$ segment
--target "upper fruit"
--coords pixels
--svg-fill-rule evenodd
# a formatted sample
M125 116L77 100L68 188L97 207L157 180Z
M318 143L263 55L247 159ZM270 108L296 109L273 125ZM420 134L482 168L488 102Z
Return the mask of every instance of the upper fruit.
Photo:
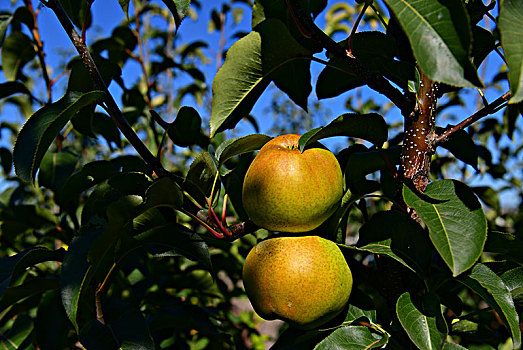
M344 257L337 245L330 241L314 235L304 237L284 237L265 240L254 247L247 256L243 269L243 279L246 292L256 312L265 319L283 319L295 327L302 329L309 329L317 327L333 318L342 311L347 302L351 292L352 284L352 275Z
M317 142L302 153L297 146L300 135L291 135L278 136L265 144L251 164L245 176L242 195L244 208L252 221L259 226L273 231L296 232L305 232L315 229L325 221L335 210L343 194L343 177L338 161L332 153Z

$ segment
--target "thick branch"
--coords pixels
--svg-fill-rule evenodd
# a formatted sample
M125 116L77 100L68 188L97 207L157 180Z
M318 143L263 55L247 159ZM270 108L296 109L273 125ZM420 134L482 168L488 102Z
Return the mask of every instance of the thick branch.
M405 120L405 133L402 151L402 160L403 178L412 179L417 189L423 192L429 181L430 159L435 150L434 146L435 132L435 112L437 99L436 95L437 85L420 71L420 86L417 95L417 103L415 109Z
M401 111L404 116L408 116L413 109L414 103L409 99L400 91L392 86L389 81L379 74L370 70L361 63L358 59L353 56L343 47L327 35L319 28L316 25L310 16L305 13L302 9L297 6L295 1L290 0L286 0L287 6L297 22L297 25L304 36L309 37L328 51L344 61L351 70L363 80L364 80L369 87L379 93L389 98Z
M435 142L435 146L436 146L447 141L457 132L471 125L480 119L495 112L497 108L510 99L511 95L510 92L507 92L494 101L478 111L463 121L456 125L448 128L440 135L436 138Z
M42 0L45 5L52 9L78 52L91 77L97 89L101 90L105 92L105 102L107 106L107 111L115 122L123 134L144 160L154 171L157 175L161 177L169 175L168 171L164 169L160 162L147 148L134 131L125 118L108 90L102 77L86 45L82 40L72 24L65 11L58 0L50 0L46 1Z

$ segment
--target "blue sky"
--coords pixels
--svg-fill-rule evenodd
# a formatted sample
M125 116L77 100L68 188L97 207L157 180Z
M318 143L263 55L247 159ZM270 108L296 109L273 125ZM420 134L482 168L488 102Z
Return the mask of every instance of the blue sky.
M47 54L48 65L57 68L59 63L64 63L70 56L63 56L58 49L74 53L73 47L51 10L42 6L39 18L39 24ZM209 53L217 52L219 33L210 33L206 30L212 8L221 8L222 1L201 0L202 8L196 20L188 18L183 22L178 34L180 43L201 39L209 43ZM91 42L107 35L114 27L126 18L117 0L95 0L92 7L94 22L88 33L87 40ZM466 93L466 106L449 108L445 112L445 117L440 117L439 126L444 126L448 123L456 123L470 115L477 109L478 93L470 88ZM262 132L266 134L273 123L273 118L263 119L264 111L271 98L272 91L266 91L254 108L252 114L257 117ZM250 13L246 5L234 5L244 9L245 13L242 21L238 27L234 27L230 16L227 23L227 49L232 43L231 35L238 30L250 31ZM335 98L324 100L324 104L332 114L332 119L347 111L344 106L347 98L353 91ZM485 80L489 82L498 71L502 62L497 55L491 54L488 58L488 64L485 74ZM19 122L23 122L23 117L16 114L15 110L7 107L2 110L0 120L15 120ZM199 68L205 73L208 85L211 86L213 77L216 70L216 64L214 61L209 64ZM137 76L140 67L135 63L127 63L123 73L126 78ZM487 89L484 94L490 102L507 90L507 86L502 86L501 89ZM201 114L203 118L208 120L208 109L197 105L191 98L183 101L187 105L195 107ZM54 90L53 99L56 100L61 97L67 78L63 76ZM501 197L503 205L510 206L515 205L518 199L510 193L505 193ZM501 183L494 183L488 178L476 177L474 185L489 185L495 188L500 187ZM394 109L386 115L387 121L401 122L402 118L398 110ZM253 128L246 122L239 122L239 134L253 133ZM115 98L118 102L122 90L113 83L110 88ZM323 66L312 62L313 80L317 77ZM0 144L5 147L12 147L7 143L8 139L3 132ZM324 12L317 17L318 26L322 27L324 23ZM387 99L373 93L379 103L387 103ZM505 137L504 144L513 147L519 146ZM372 93L368 88L363 88L363 96L367 96ZM329 147L336 147L336 140L327 142ZM316 99L313 92L309 100L310 104ZM50 76L54 77L61 72L53 71ZM0 82L4 81L4 75L0 75ZM502 114L498 113L495 118L502 118ZM519 140L522 136L518 134L515 139ZM319 54L319 58L325 58L324 54ZM0 10L7 9L3 4ZM39 3L33 0L35 6ZM132 81L126 82L130 86ZM489 148L495 153L495 149ZM329 4L335 3L331 0Z

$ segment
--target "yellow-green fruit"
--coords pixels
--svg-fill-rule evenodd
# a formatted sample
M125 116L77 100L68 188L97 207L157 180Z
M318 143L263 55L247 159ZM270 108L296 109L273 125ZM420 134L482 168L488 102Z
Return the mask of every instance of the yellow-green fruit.
M297 146L300 135L289 134L274 138L263 146L249 167L244 180L242 195L244 208L252 221L259 226L273 231L294 232L305 232L313 230L323 223L335 210L343 194L343 177L339 163L333 154L318 143L307 149L302 153Z
M344 257L339 248L335 243L317 236L307 236L303 237L283 237L265 240L255 246L248 254L243 269L243 279L245 290L256 312L265 319L283 319L293 326L300 329L310 329L315 328L332 319L342 311L348 300L352 287L352 275Z

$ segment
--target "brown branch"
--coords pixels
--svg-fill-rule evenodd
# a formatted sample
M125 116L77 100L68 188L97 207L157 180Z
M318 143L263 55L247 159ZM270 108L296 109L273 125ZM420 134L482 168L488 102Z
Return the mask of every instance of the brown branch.
M511 96L510 92L507 92L494 101L478 111L469 117L458 124L454 126L448 128L440 135L436 138L434 144L436 146L449 140L457 131L462 130L471 125L480 119L495 112L502 104L509 100Z
M417 94L417 102L414 111L406 118L404 127L405 133L402 151L402 162L403 178L412 179L416 187L420 192L424 191L429 181L430 159L435 150L434 144L435 134L435 114L437 99L437 84L420 71L420 85Z
M108 89L87 47L75 29L62 6L58 0L40 0L47 6L52 9L78 52L96 87L96 88L105 92L105 101L107 108L109 114L123 134L147 164L153 169L157 176L161 177L168 176L169 172L164 168L158 159L154 156L140 139L123 115Z
M32 15L34 24L32 31L33 38L37 48L37 55L39 59L42 68L42 72L43 78L45 82L47 91L47 103L52 103L52 83L48 73L47 67L45 59L45 54L43 48L43 44L41 40L40 35L37 19L38 15L38 12L34 10L31 0L24 0L25 5Z
M297 6L295 1L286 0L287 6L293 18L297 21L296 24L300 30L307 37L309 37L316 42L322 47L342 60L350 68L352 73L358 75L372 89L390 99L401 111L404 116L408 116L411 112L414 106L414 102L409 99L400 91L392 86L390 82L380 74L372 71L362 64L357 58L353 58L347 50L327 35L319 28L316 25L310 16Z

